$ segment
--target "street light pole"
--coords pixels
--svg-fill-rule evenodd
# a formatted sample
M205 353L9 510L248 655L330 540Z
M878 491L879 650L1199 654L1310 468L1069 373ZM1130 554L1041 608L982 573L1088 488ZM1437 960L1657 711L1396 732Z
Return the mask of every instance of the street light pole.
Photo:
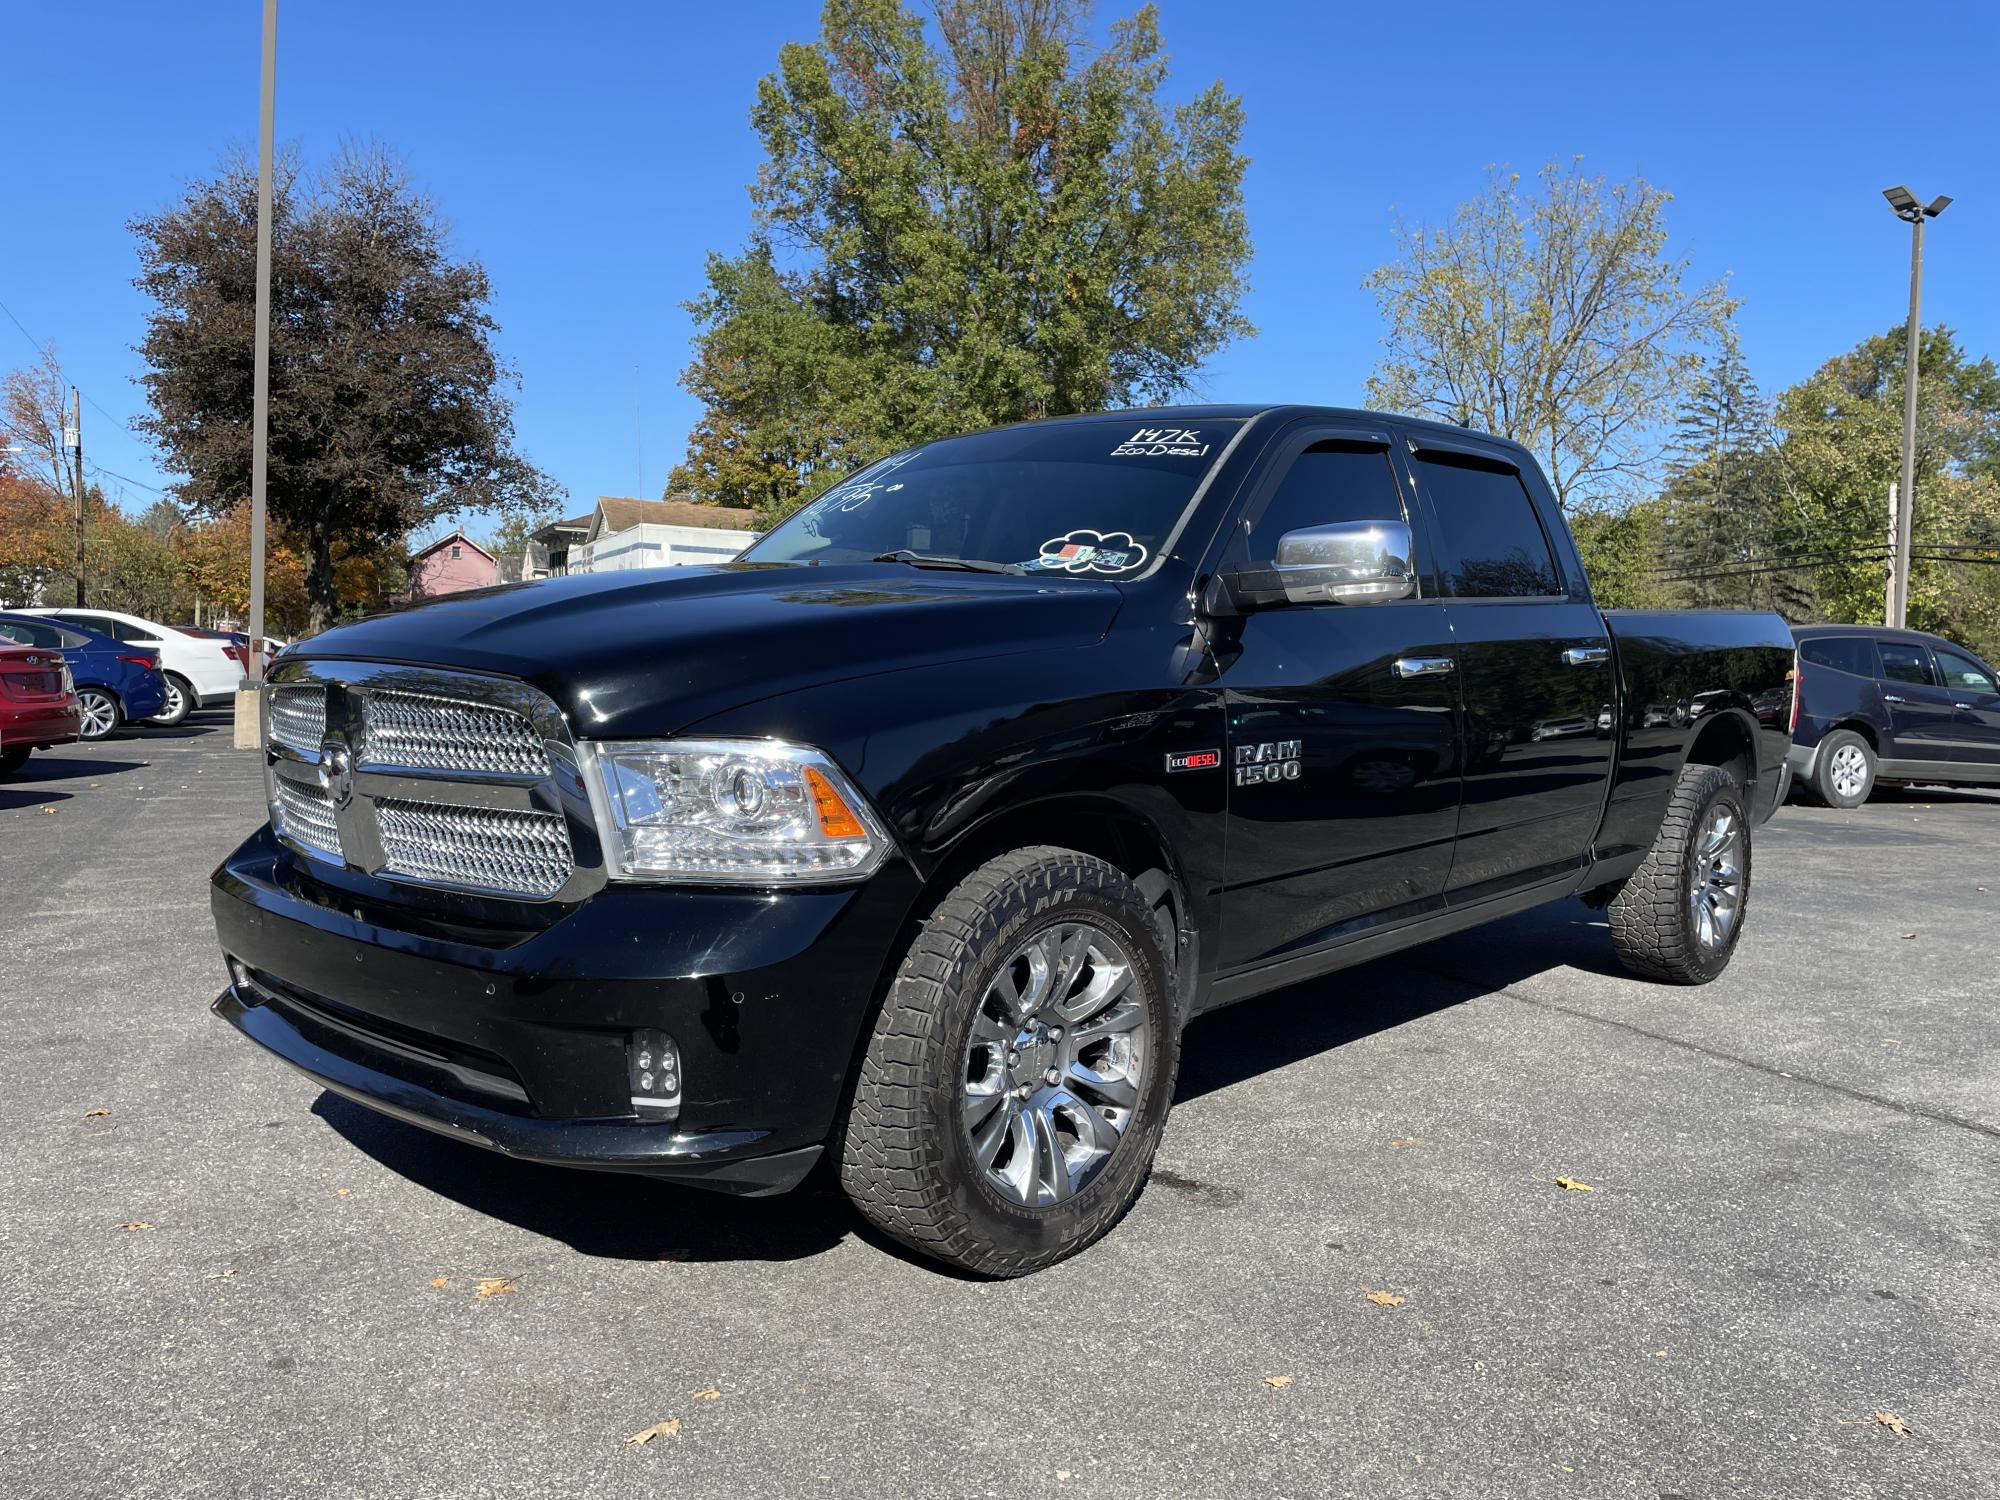
M257 702L263 673L269 399L275 75L277 0L263 0L254 347L250 614L244 685L237 698L234 741L238 748L260 748L262 734Z
M1893 572L1886 625L1897 628L1906 627L1911 566L1921 324L1920 314L1924 228L1926 219L1937 217L1952 200L1942 195L1923 205L1907 187L1901 185L1883 191L1894 212L1912 226L1910 296L1906 340L1905 405L1901 470L1894 535Z

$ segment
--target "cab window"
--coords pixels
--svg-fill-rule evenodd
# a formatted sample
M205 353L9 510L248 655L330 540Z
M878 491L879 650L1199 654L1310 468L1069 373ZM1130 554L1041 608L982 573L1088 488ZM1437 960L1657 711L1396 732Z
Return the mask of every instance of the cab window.
M1949 649L1938 647L1933 651L1946 686L1954 689L1990 694L1996 691L1994 679L1988 671L1968 657Z
M1552 549L1517 469L1505 464L1435 450L1418 454L1419 469L1437 521L1438 542L1449 593L1459 597L1547 597L1562 594Z
M1291 531L1352 521L1405 520L1406 513L1385 447L1334 440L1317 442L1295 457L1260 512L1249 524L1245 559L1268 563L1277 556L1279 540Z

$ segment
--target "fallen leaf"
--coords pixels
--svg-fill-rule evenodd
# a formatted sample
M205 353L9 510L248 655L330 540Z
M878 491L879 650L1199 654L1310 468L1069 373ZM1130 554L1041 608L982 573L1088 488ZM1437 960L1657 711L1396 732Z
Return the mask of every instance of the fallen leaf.
M481 1300L515 1291L516 1287L514 1277L490 1277L478 1279L475 1289L475 1296Z
M1061 1470L1057 1470L1056 1476L1059 1482L1067 1482L1072 1476L1071 1471Z
M1664 1349L1653 1351L1653 1357L1660 1358L1667 1357L1668 1350Z
M346 1187L336 1188L336 1195L344 1197L351 1195L351 1189Z
M1264 1383L1274 1388L1281 1389L1288 1387L1293 1383L1294 1377L1290 1375L1277 1375L1264 1378Z
M710 1401L721 1399L723 1394L718 1388L711 1387L692 1393L692 1399Z
M1554 1179L1556 1185L1565 1190L1570 1191L1592 1192L1597 1191L1594 1187L1577 1179L1564 1176Z
M1887 1428L1900 1438L1909 1436L1910 1432L1904 1421L1897 1415L1888 1411L1877 1411L1874 1416L1877 1423Z
M107 1117L112 1113L108 1108L94 1108L85 1112L82 1118L87 1119Z
M131 1232L150 1231L155 1227L152 1223L143 1221L129 1221L118 1226L124 1231Z
M431 1285L435 1288L441 1289L449 1285L449 1278L441 1276L432 1280Z
M1912 940L1918 935L1914 932L1905 932L1900 935L1902 940Z
M39 810L45 815L52 816L56 815L57 809L51 806L44 806Z
M657 1437L669 1437L678 1435L681 1425L680 1419L669 1419L631 1435L623 1440L627 1446L642 1447Z
M1415 1137L1393 1138L1389 1143L1393 1147L1404 1147L1423 1143L1423 1138Z
M1400 1306L1404 1304L1405 1298L1383 1289L1370 1289L1364 1285L1362 1289L1365 1295L1365 1300L1373 1304L1388 1307Z

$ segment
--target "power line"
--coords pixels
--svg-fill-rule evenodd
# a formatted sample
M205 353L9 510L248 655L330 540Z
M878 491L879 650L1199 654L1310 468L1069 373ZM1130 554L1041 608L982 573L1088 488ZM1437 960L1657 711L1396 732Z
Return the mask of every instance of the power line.
M82 393L79 385L68 377L53 352L52 347L39 341L4 302L0 302L0 309L34 348L38 355L46 355L62 380L79 391L87 402L109 421L122 428L123 423L87 393Z

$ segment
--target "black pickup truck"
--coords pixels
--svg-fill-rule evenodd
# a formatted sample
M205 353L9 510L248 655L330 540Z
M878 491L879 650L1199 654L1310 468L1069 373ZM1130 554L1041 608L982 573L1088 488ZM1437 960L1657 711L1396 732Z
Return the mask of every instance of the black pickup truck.
M726 565L574 576L455 596L329 631L280 659L264 697L270 818L214 874L211 903L231 978L215 1012L332 1091L402 1120L519 1157L758 1193L788 1189L824 1158L867 1218L917 1250L989 1275L1034 1271L1104 1234L1140 1191L1168 1116L1185 1022L1195 1014L1558 898L1604 905L1619 956L1642 975L1695 984L1718 975L1744 932L1754 828L1783 800L1793 697L1793 638L1775 615L1600 613L1545 478L1522 447L1458 429L1345 409L1215 406L1063 419L926 443L844 481Z

